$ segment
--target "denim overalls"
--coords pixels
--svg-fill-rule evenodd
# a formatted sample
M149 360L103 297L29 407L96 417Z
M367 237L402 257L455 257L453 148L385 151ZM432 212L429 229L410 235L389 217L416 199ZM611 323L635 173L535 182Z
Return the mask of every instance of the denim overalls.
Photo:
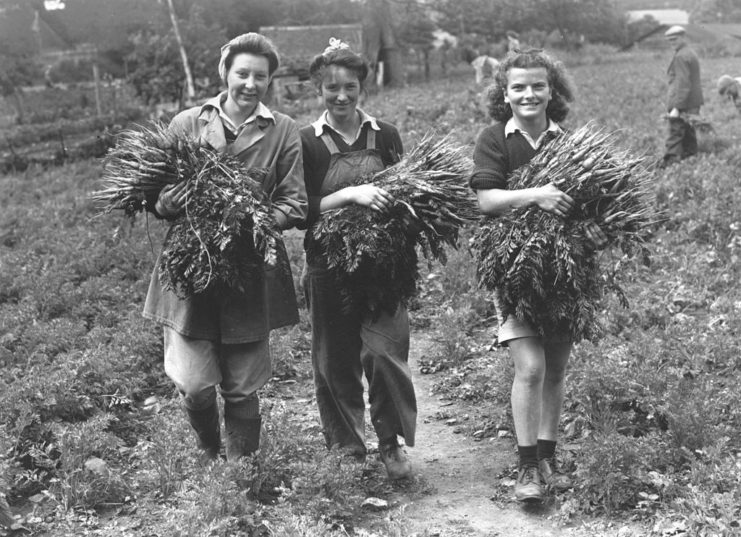
M384 312L375 320L355 314L343 315L341 296L336 282L320 260L313 260L307 264L304 280L304 291L311 316L312 332L312 357L317 401L327 446L342 448L359 455L365 454L364 401L362 376L364 371L368 383L371 420L380 442L399 436L404 437L406 445L413 446L416 422L416 400L408 361L409 345L409 326L407 310L401 305L393 315ZM369 127L367 131L366 149L342 154L328 132L320 136L331 154L329 168L323 182L320 194L326 196L361 175L382 170L384 165L375 145L376 131Z

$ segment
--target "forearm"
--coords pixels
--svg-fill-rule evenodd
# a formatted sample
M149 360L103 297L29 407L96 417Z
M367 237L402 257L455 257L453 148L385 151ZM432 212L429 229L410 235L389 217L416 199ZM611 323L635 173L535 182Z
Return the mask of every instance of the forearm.
M525 207L536 204L536 198L537 189L533 188L513 190L495 189L476 190L480 211L486 215L495 216L504 214L514 209Z
M349 186L326 196L322 197L319 206L319 213L335 209L339 209L354 202L351 194L351 190Z

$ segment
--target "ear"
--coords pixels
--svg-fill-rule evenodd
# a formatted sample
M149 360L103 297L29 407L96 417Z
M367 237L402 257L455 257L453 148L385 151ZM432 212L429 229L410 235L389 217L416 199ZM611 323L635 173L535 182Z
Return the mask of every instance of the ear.
M506 93L503 98L504 102L504 103L508 104L510 103L509 99L506 95Z

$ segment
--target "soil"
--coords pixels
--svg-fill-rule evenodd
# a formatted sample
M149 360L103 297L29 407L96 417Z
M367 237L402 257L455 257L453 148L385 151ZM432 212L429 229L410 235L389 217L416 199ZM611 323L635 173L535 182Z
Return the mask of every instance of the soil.
M632 523L594 519L565 524L558 512L570 496L568 491L558 496L551 495L542 505L524 505L514 501L515 442L512 437L477 438L471 434L468 418L499 410L461 400L448 400L434 389L440 378L437 374L421 374L421 358L433 354L435 342L427 330L415 330L412 334L410 364L414 378L418 407L416 446L405 448L413 464L414 478L392 484L386 480L385 471L375 455L369 457L364 471L387 506L367 511L365 517L346 521L358 531L352 534L374 537L388 537L387 521L393 521L394 535L406 537L633 537L649 534L644 528ZM108 537L154 536L167 516L165 504L145 502L131 509L116 509L106 514L101 513L92 524L86 522L87 513L70 512L64 520L49 520L50 532L42 531L34 535L49 537L63 535L104 535ZM272 395L283 402L313 434L319 434L318 417L310 378L308 382L280 381L271 384ZM177 412L177 405L172 405L168 412ZM31 515L30 508L22 510L23 515ZM369 429L369 448L373 446Z
M406 449L415 469L415 479L423 481L431 493L420 496L398 491L389 502L400 510L410 537L453 537L536 536L543 537L560 536L579 537L616 536L625 537L645 534L643 529L631 524L595 520L570 526L558 521L557 512L567 497L550 497L541 505L523 505L514 500L515 443L513 438L485 438L481 440L461 433L454 419L446 416L464 415L467 410L463 402L446 401L433 393L434 375L421 374L417 362L433 342L424 334L413 334L410 362L414 376L419 413L416 446Z

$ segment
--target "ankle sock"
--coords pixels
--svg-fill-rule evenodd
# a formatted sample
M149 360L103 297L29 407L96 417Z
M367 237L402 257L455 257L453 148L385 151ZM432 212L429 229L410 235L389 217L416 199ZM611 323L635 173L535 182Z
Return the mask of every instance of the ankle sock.
M554 458L555 454L556 447L557 441L549 440L537 439L537 460L546 459L550 459Z
M518 445L519 463L519 467L533 466L537 466L538 462L537 452L537 445L527 446Z

